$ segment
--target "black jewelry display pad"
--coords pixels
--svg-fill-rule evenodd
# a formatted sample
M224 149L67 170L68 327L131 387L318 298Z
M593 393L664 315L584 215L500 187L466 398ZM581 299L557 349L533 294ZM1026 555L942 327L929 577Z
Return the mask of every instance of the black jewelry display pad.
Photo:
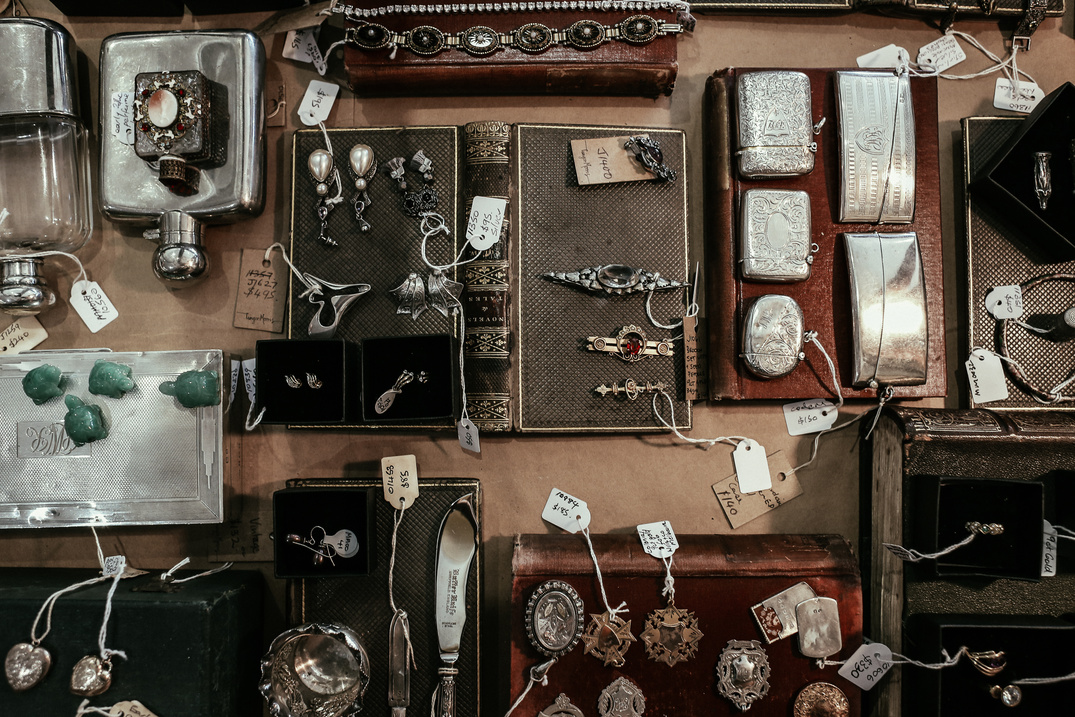
M420 422L452 418L455 413L453 385L458 377L458 370L453 359L457 354L454 341L448 333L431 335L364 339L362 343L362 410L364 420L369 423ZM410 371L415 378L403 386L387 410L379 415L375 409L378 399L399 380L404 371Z
M389 291L401 285L411 272L417 272L424 282L432 270L423 262L421 219L403 213L403 198L396 182L384 172L385 163L396 156L406 159L405 179L410 192L424 187L421 175L409 167L411 158L421 149L433 162L433 188L438 196L437 210L452 234L430 237L426 252L433 264L448 265L458 255L461 202L460 158L462 150L461 129L453 126L431 127L390 127L326 130L332 145L335 167L340 173L343 200L327 214L328 235L339 243L335 248L319 242L318 196L307 163L311 151L326 148L324 133L319 129L297 131L294 136L290 258L298 269L330 283L368 283L372 288L353 303L342 316L334 337L357 345L366 337L387 337L446 333L457 336L459 320L455 314L446 317L431 307L414 320L409 313L397 313L399 302ZM378 169L366 188L370 201L362 216L372 226L368 232L360 233L354 212L355 180L348 167L350 149L360 142L372 148ZM292 274L290 288L289 338L305 339L317 306L298 296L307 288ZM411 422L397 427L416 428L450 428L454 423L451 417L431 421ZM347 415L345 428L366 426L361 410ZM453 268L444 272L451 280L460 280ZM336 195L336 186L330 186L329 199ZM399 372L380 391L390 388Z
M256 345L257 369L257 413L264 409L265 413L260 422L266 424L342 424L353 412L350 408L355 401L349 394L348 376L354 369L352 365L356 360L354 347L341 340L300 340L279 339L258 341ZM307 373L322 383L319 388L312 388ZM295 377L301 384L296 388L287 383L287 376Z
M366 489L344 488L289 488L273 492L274 577L278 578L339 577L369 574L376 556L376 546L370 530L372 523L372 500L378 497ZM303 546L287 542L287 536L293 534L305 540L313 540L315 549L324 552L316 543L345 529L353 532L357 538L357 553L349 558L337 553L330 559L326 558L319 564L315 563L315 553Z
M988 692L991 686L1005 687L1015 680L1061 676L1075 672L1075 624L1050 616L963 615L917 614L908 619L905 635L905 652L909 657L931 663L942 661L941 649L953 657L962 646L971 651L1004 651L1007 664L1001 672L991 677L980 673L965 654L955 666L937 670L902 666L904 683L904 714L925 717L1033 715L1038 716L1067 714L1075 697L1075 680L1054 684L1022 685L1022 702L1014 708L1005 706Z
M934 576L945 577L976 576L1030 580L1040 580L1043 547L1044 489L1042 482L995 479L975 479L920 475L915 480L913 512L914 536L913 547L924 553L936 552L959 542L968 536L966 524L972 521L1002 524L1005 531L999 535L979 535L971 542L935 560L927 560L913 566Z
M1026 226L1025 238L1030 244L1030 249L1047 262L1075 261L1075 145L1075 85L1068 82L1047 96L1021 124L1010 140L999 149L993 159L972 179L971 190L994 201L1005 209L1011 219ZM1051 151L1050 169L1052 190L1046 209L1040 209L1035 190L1035 152Z

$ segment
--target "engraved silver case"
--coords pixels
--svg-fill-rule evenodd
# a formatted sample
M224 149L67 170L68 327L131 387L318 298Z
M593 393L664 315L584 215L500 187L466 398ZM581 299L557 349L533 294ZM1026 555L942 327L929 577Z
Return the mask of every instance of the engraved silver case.
M870 233L843 233L847 256L850 284L853 342L852 380L854 387L921 385L927 378L928 342L926 291L917 236L914 232L888 234Z
M750 189L744 193L741 208L740 242L741 270L743 278L751 281L788 283L804 281L810 277L813 258L811 252L811 209L809 195L803 191L764 189Z
M740 74L737 79L738 165L740 174L748 179L796 176L806 174L813 170L816 149L811 118L811 88L809 78L801 72L778 70Z
M892 71L841 71L836 73L836 95L838 122L840 173L840 200L839 221L847 223L909 223L913 221L915 204L915 130L910 82L906 73L898 76Z
M757 298L746 313L743 321L741 342L743 362L753 375L765 379L777 378L790 374L803 358L804 328L804 315L798 303L789 296L770 294Z

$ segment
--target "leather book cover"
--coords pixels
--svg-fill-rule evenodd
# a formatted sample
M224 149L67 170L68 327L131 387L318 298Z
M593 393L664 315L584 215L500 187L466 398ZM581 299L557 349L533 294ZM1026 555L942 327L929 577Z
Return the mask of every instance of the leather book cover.
M840 235L849 232L916 232L921 256L927 308L928 344L928 373L924 385L895 387L896 398L937 397L947 394L940 201L936 78L911 78L916 150L916 203L913 223L893 225L838 223L839 163L834 69L803 69L811 82L812 122L827 118L818 135L814 169L807 175L778 179L741 179L732 158L737 148L735 89L737 76L749 69L727 68L707 79L705 99L705 243L708 260L709 368L710 399L807 399L833 396L832 377L823 356L812 343L804 347L806 358L788 376L762 380L748 371L741 359L741 327L745 311L757 296L780 293L796 299L804 314L806 331L815 331L836 367L843 398L875 399L878 390L852 387L853 349L850 284L846 253ZM812 276L805 281L785 284L745 281L740 277L738 250L740 200L746 189L804 190L811 199L811 239L820 249L813 255Z
M350 88L359 96L584 94L658 96L671 94L677 74L677 35L661 35L642 46L614 40L585 51L557 43L542 52L531 53L515 48L502 48L486 56L474 56L460 48L448 48L432 56L419 55L402 47L367 50L349 45L345 47L344 58ZM432 26L445 33L455 33L477 26L488 27L503 35L529 23L540 23L558 32L581 20L595 20L609 27L636 13L629 11L578 10L517 12L401 14L373 19L395 33L422 26ZM676 23L676 13L651 9L644 12L660 22Z
M842 685L853 717L859 714L860 692L836 676L837 667L816 668L815 661L799 654L796 634L767 644L751 608L803 580L820 596L837 599L843 648L833 659L847 659L862 642L861 588L856 561L846 540L835 535L680 535L672 564L676 608L694 613L702 635L695 655L672 666L649 659L643 639L630 644L622 667L609 667L585 652L581 642L548 669L548 686L535 685L515 713L533 715L551 705L562 691L586 714L594 713L601 691L622 675L641 688L646 701L645 714L705 717L739 715L743 712L717 692L715 672L722 651L730 640L758 640L762 645L771 669L769 694L751 705L749 714L764 717L787 717L800 689L818 680ZM512 564L510 683L509 703L514 701L526 686L531 667L547 660L529 643L524 624L525 609L535 587L550 579L567 582L581 595L586 621L605 610L592 560L582 534L517 535ZM637 637L645 630L646 616L668 604L661 593L665 582L665 565L642 551L637 534L591 535L610 605L626 601L632 634Z

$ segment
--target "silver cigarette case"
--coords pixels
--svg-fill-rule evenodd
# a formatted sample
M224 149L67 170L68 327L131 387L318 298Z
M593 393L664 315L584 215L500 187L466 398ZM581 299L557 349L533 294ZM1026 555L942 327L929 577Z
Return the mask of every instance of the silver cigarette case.
M889 234L869 233L843 233L849 268L853 341L852 384L856 387L919 385L926 381L928 355L928 337L926 295L921 258L916 233L909 232Z
M909 77L905 74L897 75L892 71L841 71L836 73L836 90L840 171L840 200L839 221L847 223L909 223L913 220L915 204L915 129Z
M741 342L742 350L741 358L749 371L760 378L769 379L782 377L792 372L804 357L804 315L798 303L789 296L771 294L758 297L747 311L743 321Z
M741 207L740 240L740 265L742 277L750 281L787 283L803 281L810 277L813 258L812 253L816 248L811 241L811 208L809 195L803 191L764 189L751 189L744 192Z
M737 79L738 165L740 174L747 179L797 176L809 173L814 168L814 155L818 149L814 139L811 109L811 88L809 78L801 72L777 70L740 74Z

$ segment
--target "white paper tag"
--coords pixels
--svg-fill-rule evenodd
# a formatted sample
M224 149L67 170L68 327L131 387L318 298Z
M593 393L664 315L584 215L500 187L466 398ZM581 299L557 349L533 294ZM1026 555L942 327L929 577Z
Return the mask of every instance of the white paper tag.
M590 515L586 502L556 488L553 488L542 512L542 519L570 533L576 533L583 529L587 528L590 522Z
M1013 97L1013 88L1010 80L1003 78L998 78L996 82L993 102L993 106L998 109L1007 110L1023 113L1031 113L1044 97L1044 93L1035 83L1028 81L1020 81L1018 97Z
M24 316L19 318L0 332L0 355L14 355L33 348L48 338L48 334L34 316Z
M1024 310L1021 289L1019 285L998 286L989 291L985 299L985 305L988 312L997 319L1016 319L1022 317Z
M883 644L874 642L862 645L838 670L838 674L859 687L866 692L876 686L892 666L892 651Z
M104 577L114 577L123 573L126 566L126 558L122 555L105 557L103 569L102 573Z
M283 58L305 63L310 63L314 61L308 45L312 43L316 46L318 28L307 28L300 30L291 30L286 35L282 52Z
M154 713L137 700L117 702L109 710L110 717L159 717Z
M640 525L636 526L644 552L656 558L671 558L679 546L670 522L666 520L658 522Z
M972 398L976 404L1008 399L1008 389L1000 359L996 354L979 348L972 351L970 358L966 361L965 366Z
M407 508L412 507L419 494L418 477L415 455L404 455L382 458L382 477L384 496L385 500L395 509L400 509L405 499Z
M777 477L771 489L745 494L739 488L735 473L712 485L713 491L732 528L737 529L743 525L761 516L778 508L785 503L803 494L803 490L788 458L782 451L776 451L767 457L771 476Z
M738 485L742 493L753 493L759 491L772 489L772 483L769 468L764 448L758 443L750 438L738 444L732 455Z
M468 419L462 419L457 424L457 433L460 446L465 450L477 453L481 453L480 444L479 431L475 425Z
M96 333L113 321L118 317L118 313L114 306L97 283L84 280L74 282L72 287L71 304L77 313L92 333Z
M905 562L919 562L922 558L917 557L907 549L897 544L883 543L882 545L899 559Z
M484 251L495 245L500 238L502 225L507 203L506 199L476 196L473 201L466 232L466 239L475 250Z
M351 558L358 554L360 547L357 534L348 529L342 529L331 535L325 535L323 542L333 548L340 557L347 558Z
M921 47L918 52L917 64L930 67L939 73L943 72L958 64L966 59L966 55L954 35L945 35L940 38Z
M241 364L243 375L243 380L246 392L251 405L256 404L256 358L242 360Z
M236 395L237 388L239 383L241 366L241 362L237 361L231 361L230 368L231 375L229 397L227 407L229 410L233 403Z
M1043 549L1041 571L1041 577L1055 576L1057 572L1057 554L1058 532L1048 520L1043 520Z
M134 92L114 92L111 97L110 118L110 131L112 136L123 144L133 146L134 142Z
M340 89L337 84L312 79L298 108L298 117L305 126L316 126L327 119Z
M794 436L804 435L818 432L832 427L838 416L838 411L834 403L826 399L811 399L783 405L783 412L789 435Z
M895 68L907 65L909 61L909 54L907 50L894 44L890 44L872 52L862 55L856 59L859 68Z

